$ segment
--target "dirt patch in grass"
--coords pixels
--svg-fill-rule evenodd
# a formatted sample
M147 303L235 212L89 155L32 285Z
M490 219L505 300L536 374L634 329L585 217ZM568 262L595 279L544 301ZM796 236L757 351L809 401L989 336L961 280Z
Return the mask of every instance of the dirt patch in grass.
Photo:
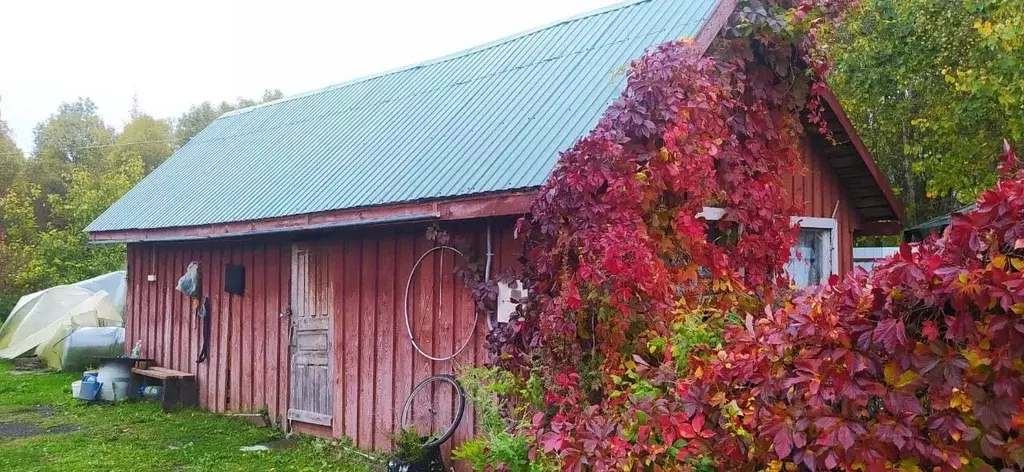
M34 436L41 434L41 430L37 426L26 423L0 423L0 438L18 438Z
M75 425L66 424L64 425L58 425L46 428L45 433L48 434L60 434L74 432L83 429L82 427Z
M41 428L33 424L21 422L11 422L9 423L0 423L0 438L13 439L43 435L50 434L59 434L73 432L82 429L79 425L58 425L45 428Z

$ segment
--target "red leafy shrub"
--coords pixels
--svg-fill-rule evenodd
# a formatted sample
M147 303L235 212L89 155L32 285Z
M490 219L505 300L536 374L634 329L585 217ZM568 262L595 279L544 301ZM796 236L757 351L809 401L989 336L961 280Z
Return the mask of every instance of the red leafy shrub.
M747 2L732 16L731 25L705 56L684 42L661 45L630 65L626 89L592 132L566 151L518 231L528 236L524 276L530 287L529 309L487 337L495 362L526 384L544 387L542 400L510 402L506 419L534 458L566 470L986 470L1024 467L1020 396L1024 390L1024 278L1024 175L1018 174L982 196L977 212L955 218L946 235L902 252L869 274L862 271L810 293L787 299L784 270L794 235L789 222L792 209L779 177L798 170L803 115L816 124L821 106L816 96L826 64L813 52L814 29L834 18L846 1ZM723 208L726 216L713 225L698 215L706 205Z
M715 424L716 444L706 451L719 457L722 468L752 470L789 461L812 470L1019 470L1024 467L1024 256L1024 173L1015 173L981 196L976 211L955 217L942 238L931 238L913 249L907 246L869 274L861 271L841 282L799 297L768 316L747 319L746 326L729 330L725 348L709 357L694 359L696 375L678 385L686 400L696 405L689 413Z

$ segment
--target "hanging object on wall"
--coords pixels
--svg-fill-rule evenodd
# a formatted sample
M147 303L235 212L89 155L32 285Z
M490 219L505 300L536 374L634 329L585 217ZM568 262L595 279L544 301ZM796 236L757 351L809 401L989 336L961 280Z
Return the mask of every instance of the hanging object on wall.
M197 355L196 363L198 364L203 362L208 358L208 354L211 330L211 317L209 297L204 297L196 313L200 320L201 331L201 338L200 349Z
M522 282L517 280L510 283L498 281L498 295L497 302L496 321L500 323L508 323L515 312L518 306L524 303L528 295L528 290L524 288Z
M185 274L177 281L176 289L193 299L198 299L201 295L201 280L199 272L199 262L193 260L187 267ZM155 280L155 276L151 276L154 282Z
M421 255L412 268L406 285L403 305L407 334L413 347L418 353L427 358L436 361L444 361L452 359L456 357L464 351L472 342L479 321L480 311L476 309L471 330L465 342L450 355L438 357L424 351L415 340L412 332L411 323L412 315L409 306L409 301L413 280L416 273L423 261L429 256L435 252L442 251L449 251L463 258L467 263L469 262L464 254L456 248L449 246L436 246L426 251ZM442 257L442 269L443 267L443 255Z
M224 291L230 294L239 295L243 295L245 286L245 267L242 265L228 264L225 269L225 278Z

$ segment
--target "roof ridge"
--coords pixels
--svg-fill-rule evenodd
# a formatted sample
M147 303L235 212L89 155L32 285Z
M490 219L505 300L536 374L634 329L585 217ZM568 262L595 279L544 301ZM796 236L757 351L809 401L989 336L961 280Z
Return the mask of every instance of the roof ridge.
M579 14L494 40L462 50L435 58L356 78L308 91L224 113L217 118L233 116L246 113L257 109L331 91L340 88L376 79L385 76L446 62L480 53L491 49L538 33L549 29L642 4L652 2L657 0L627 0Z

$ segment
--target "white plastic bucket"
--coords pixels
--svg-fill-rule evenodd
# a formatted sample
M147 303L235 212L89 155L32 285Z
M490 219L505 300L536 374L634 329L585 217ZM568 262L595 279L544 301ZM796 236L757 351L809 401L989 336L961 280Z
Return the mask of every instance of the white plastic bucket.
M131 374L131 367L132 363L128 362L110 361L105 361L99 370L97 379L101 384L100 399L107 401L117 401L127 399Z
M73 398L79 398L81 387L81 383L82 383L79 379L78 381L74 381L71 383L72 395Z

